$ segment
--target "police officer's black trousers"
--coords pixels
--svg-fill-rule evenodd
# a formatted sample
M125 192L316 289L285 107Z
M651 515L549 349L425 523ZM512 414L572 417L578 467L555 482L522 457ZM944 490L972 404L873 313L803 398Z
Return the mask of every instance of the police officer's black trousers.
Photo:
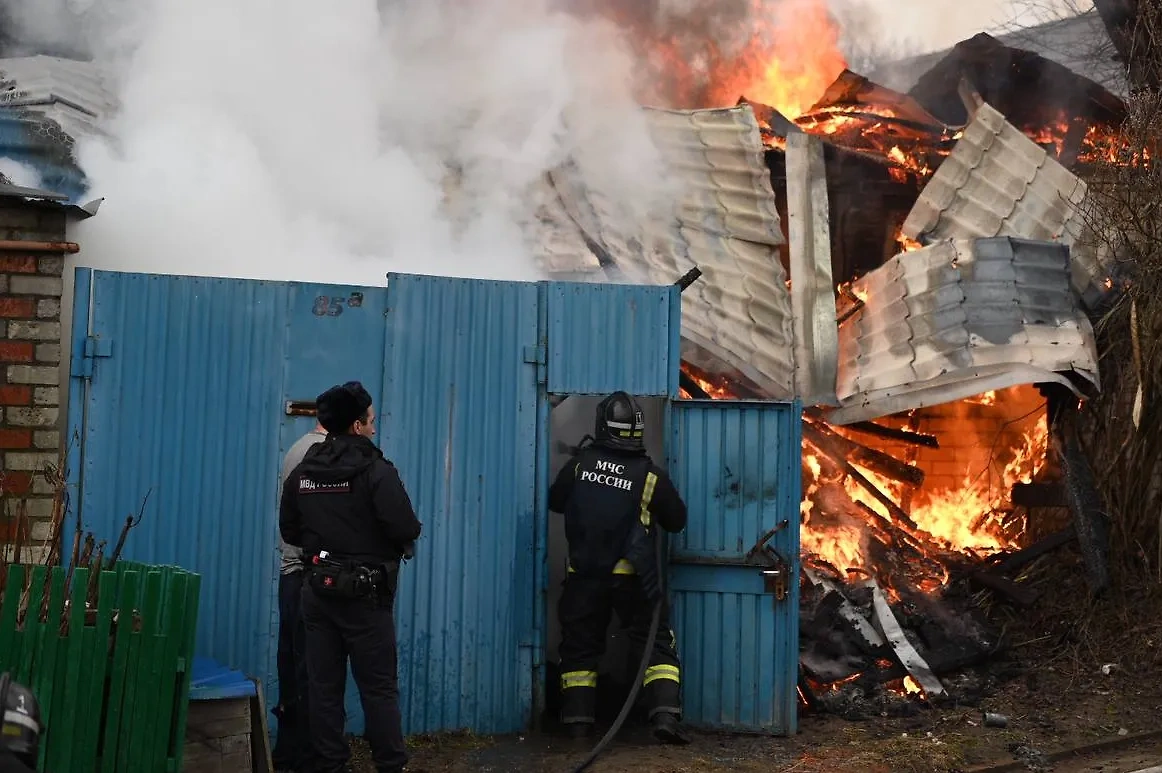
M558 610L562 636L559 649L561 672L562 704L562 722L566 724L591 723L595 722L597 674L604 652L611 613L615 612L635 654L635 659L640 658L648 635L654 606L643 591L639 579L632 575L611 575L607 578L585 578L570 574L565 582ZM676 650L676 641L669 623L668 604L664 604L648 668L643 679L642 695L651 718L660 713L669 713L680 719L680 663Z
M377 771L384 773L401 770L408 760L401 724L397 672L397 650L393 614L393 595L380 599L353 600L320 598L305 581L303 591L303 613L306 626L306 646L309 687L311 739L318 773L329 773L342 770L350 758L350 750L344 734L344 698L348 657L364 711L365 733Z
M279 624L277 654L277 667L279 683L279 713L277 742L272 754L276 769L308 770L309 762L309 709L305 646L305 627L301 613L303 571L296 571L279 577Z

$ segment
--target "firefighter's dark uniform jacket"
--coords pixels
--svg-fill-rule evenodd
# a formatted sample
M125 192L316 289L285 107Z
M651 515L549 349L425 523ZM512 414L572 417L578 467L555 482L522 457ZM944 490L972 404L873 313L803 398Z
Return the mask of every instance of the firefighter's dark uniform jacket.
M584 449L561 469L549 492L549 509L564 514L571 572L591 576L633 573L624 554L637 543L635 533L637 524L649 527L655 524L672 533L681 531L686 525L687 509L667 473L655 464L646 453L609 449L594 445Z
M618 450L595 445L582 450L560 471L549 492L549 509L564 514L570 564L559 608L562 631L560 654L563 722L589 724L595 721L597 669L603 655L610 616L615 611L632 644L644 646L658 594L656 556L649 530L657 527L676 533L686 526L687 508L666 472L654 464L646 453ZM668 611L663 603L659 629L642 686L652 716L660 712L680 716L679 667L675 638L668 624Z
M279 519L281 535L288 544L303 548L305 558L324 550L344 560L376 565L396 561L406 554L421 532L421 527L396 469L369 439L356 435L329 435L325 441L314 446L288 477L283 488Z

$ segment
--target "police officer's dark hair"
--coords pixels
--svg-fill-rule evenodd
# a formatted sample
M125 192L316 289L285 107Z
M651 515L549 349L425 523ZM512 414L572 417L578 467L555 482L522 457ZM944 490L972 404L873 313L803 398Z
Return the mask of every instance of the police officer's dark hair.
M645 427L644 414L634 398L624 391L609 394L596 408L594 437L597 445L620 450L635 451L644 450L644 431Z

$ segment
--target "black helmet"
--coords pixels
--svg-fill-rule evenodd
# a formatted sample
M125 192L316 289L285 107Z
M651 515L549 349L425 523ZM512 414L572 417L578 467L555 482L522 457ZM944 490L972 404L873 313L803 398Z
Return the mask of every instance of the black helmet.
M595 442L599 445L614 449L636 451L644 449L644 414L634 399L625 392L615 392L607 397L597 406L595 426Z
M0 675L0 705L3 711L0 746L27 766L35 770L38 758L41 729L39 704L30 689L19 683L12 681L9 673L5 672Z

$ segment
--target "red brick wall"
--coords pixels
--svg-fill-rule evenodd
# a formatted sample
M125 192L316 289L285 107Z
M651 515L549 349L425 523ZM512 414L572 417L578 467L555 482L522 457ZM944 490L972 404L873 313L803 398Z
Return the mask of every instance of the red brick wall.
M4 502L4 533L13 532L11 520L23 499L31 525L31 538L41 541L47 537L53 490L43 474L46 464L60 465L61 432L60 397L61 330L60 319L64 254L0 249L0 454L3 476L0 486ZM45 242L65 241L65 218L60 209L14 199L0 202L0 239Z

